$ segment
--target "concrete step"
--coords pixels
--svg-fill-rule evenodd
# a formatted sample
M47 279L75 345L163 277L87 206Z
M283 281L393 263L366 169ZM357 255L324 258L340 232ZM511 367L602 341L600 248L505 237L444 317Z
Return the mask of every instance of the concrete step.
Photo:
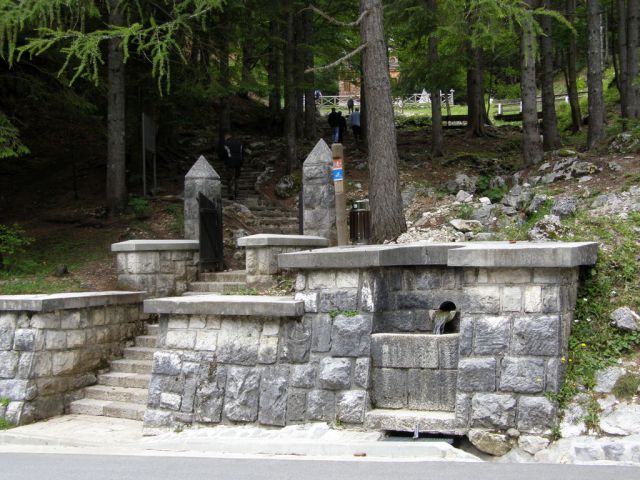
M199 273L199 280L203 282L246 282L246 270L236 270L234 271L223 272L205 273Z
M157 336L155 335L145 335L141 336L137 336L135 339L135 343L136 347L138 347L155 348L157 344Z
M101 385L116 387L133 388L139 388L147 390L151 379L151 374L141 374L121 372L109 372L98 375L98 384Z
M455 412L439 411L376 409L368 411L365 415L365 428L375 430L409 432L414 432L417 428L420 433L438 433L454 435L464 435L464 431L456 427Z
M146 334L149 335L158 335L159 331L159 325L157 324L146 324Z
M152 361L146 360L138 360L121 359L117 360L111 360L111 371L114 372L135 373L146 374L150 374L152 369Z
M194 292L202 292L225 293L234 292L246 288L246 283L242 282L193 282L189 284L189 291Z
M125 359L136 360L153 360L153 355L157 349L154 347L149 348L147 347L135 346L137 347L128 347L123 350L123 355Z
M119 418L123 418L142 421L143 419L146 405L121 402L100 400L86 398L75 401L70 404L70 413L112 417Z
M119 387L103 385L94 385L84 388L85 398L109 401L113 401L146 405L148 397L148 389L140 388L135 388Z

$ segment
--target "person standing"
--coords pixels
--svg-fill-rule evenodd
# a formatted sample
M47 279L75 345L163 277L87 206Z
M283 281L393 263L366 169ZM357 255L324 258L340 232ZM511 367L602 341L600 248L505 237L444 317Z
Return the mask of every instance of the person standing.
M331 112L328 116L328 123L331 128L332 140L333 143L339 143L339 131L340 121L339 119L341 114L337 112L335 108L331 108Z
M362 137L361 134L361 121L360 112L357 107L350 117L350 121L354 138L356 142L360 141Z
M221 150L222 159L227 171L227 185L230 199L236 199L238 195L238 184L243 162L243 146L241 142L233 137L230 132L225 132L223 147Z
M347 105L349 114L353 113L354 109L354 101L352 97L350 97L347 102Z
M342 114L342 112L338 112L338 143L342 143L343 141L343 136L345 131L347 127L346 119Z

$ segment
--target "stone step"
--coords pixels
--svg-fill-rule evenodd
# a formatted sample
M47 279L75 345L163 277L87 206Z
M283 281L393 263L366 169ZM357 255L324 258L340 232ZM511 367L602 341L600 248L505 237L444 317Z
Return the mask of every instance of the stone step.
M149 335L158 335L159 331L159 325L157 324L146 324L146 334Z
M365 415L365 428L375 430L407 432L414 432L417 428L420 433L436 433L454 435L464 435L464 430L456 427L455 412L437 411L377 409L369 410Z
M110 372L98 375L98 384L108 386L130 388L136 388L147 389L151 380L151 375L147 374L142 374L119 372Z
M260 219L261 224L271 224L275 225L291 223L298 223L298 217L282 216L278 217L274 216L261 216Z
M138 347L155 348L157 344L157 336L155 335L144 335L142 336L137 336L135 339L135 345Z
M137 346L135 347L128 347L123 350L123 355L125 359L136 360L152 360L156 349L155 347L148 348L148 347Z
M221 272L207 273L199 273L199 280L205 282L246 282L246 270L236 270L234 271Z
M113 401L146 405L148 397L148 389L142 388L119 387L103 385L95 385L84 388L85 398L109 401Z
M194 292L228 293L233 292L246 288L246 283L242 282L193 282L189 284L189 291Z
M123 418L142 421L143 419L146 405L122 402L99 400L87 398L75 401L70 404L70 413L112 417L117 418Z
M138 360L121 359L117 360L111 360L111 371L114 372L135 373L146 374L150 374L152 369L152 361L146 360Z

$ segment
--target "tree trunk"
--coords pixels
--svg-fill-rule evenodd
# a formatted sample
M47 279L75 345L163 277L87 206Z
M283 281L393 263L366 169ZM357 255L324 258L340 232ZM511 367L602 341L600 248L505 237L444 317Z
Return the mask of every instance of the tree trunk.
M315 140L317 135L316 120L315 87L315 73L312 71L305 74L305 113L304 123L305 129L305 137L310 140ZM303 19L304 25L303 29L305 36L304 40L305 48L305 68L314 68L314 52L312 47L314 39L313 30L313 12L310 10L305 10Z
M577 52L576 40L574 35L569 35L569 45L567 51L566 77L567 89L571 110L572 126L571 128L573 133L579 132L581 128L582 118L580 108L577 86L577 74L576 70ZM576 7L576 0L566 0L566 13L572 24L575 26L574 20Z
M443 141L442 121L441 106L441 100L440 91L434 83L430 92L431 100L432 126L432 141L431 154L435 157L439 157L443 155L443 149L442 151ZM437 43L438 44L437 38L433 35L431 35L428 40L429 65L434 69L438 59Z
M535 36L532 24L528 22L524 22L522 26L521 35L521 85L522 107L523 149L523 156L525 168L541 162L543 156L542 143L540 137L538 125L536 92L535 49ZM528 3L531 9L536 7L536 1L529 0Z
M640 115L640 87L637 82L638 68L637 48L638 46L638 0L628 0L628 9L627 58L628 66L627 77L628 81L627 86L627 91L628 113L630 118L638 118Z
M305 94L303 86L304 80L304 73L306 62L306 52L303 47L305 35L303 21L303 14L295 12L294 15L294 79L295 90L296 116L295 122L296 126L296 138L301 139L304 135L304 119L305 121L304 108Z
M367 144L368 132L368 121L367 116L366 101L365 82L363 65L361 60L360 69L360 106L361 116L360 120L361 128L361 135L365 145Z
M360 12L368 12L364 17L360 27L362 40L367 46L364 50L362 56L365 85L368 153L372 242L377 243L397 238L406 228L402 205L398 164L399 160L396 139L386 43L384 38L382 0L360 0Z
M628 111L628 82L627 39L627 15L626 0L617 0L618 12L618 52L619 62L617 77L617 83L620 95L620 107L624 125L622 129L626 129L626 120L629 116Z
M484 136L486 131L484 130L486 115L484 107L484 93L482 63L482 53L480 49L476 48L469 48L469 66L467 72L468 113L467 128L468 135L477 136Z
M542 98L543 130L543 147L545 151L555 150L560 147L561 141L557 127L557 122L555 106L554 77L553 44L551 35L552 33L552 18L543 15L539 20L544 33L540 38L540 49L542 69L542 86L541 90ZM550 0L544 0L545 8L551 8L551 4Z
M269 95L269 109L271 118L273 122L278 123L280 115L281 105L281 73L280 50L278 46L278 42L280 35L277 21L274 20L270 22L270 40L268 64L267 75L268 73Z
M605 117L602 78L601 24L600 5L599 0L587 0L588 51L588 73L587 77L588 89L588 108L589 112L588 133L588 147L592 148L604 139L605 134L604 129L604 121Z
M122 212L127 205L125 124L126 115L125 104L125 79L124 54L118 38L109 39L108 50L108 110L107 127L108 135L106 189L108 211L113 214ZM118 7L119 0L110 0L109 24L116 26L124 26L124 15Z
M295 77L295 27L293 7L293 2L289 0L284 3L286 19L286 37L284 59L285 87L285 113L284 130L286 145L286 167L287 173L291 173L295 169L297 161L296 126L296 108L297 104L296 100Z

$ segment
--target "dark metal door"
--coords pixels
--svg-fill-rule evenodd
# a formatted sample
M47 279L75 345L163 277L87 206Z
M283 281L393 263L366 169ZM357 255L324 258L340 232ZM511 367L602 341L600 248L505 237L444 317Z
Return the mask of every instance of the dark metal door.
M199 239L200 259L199 263L201 272L214 271L222 271L224 267L223 246L223 228L222 205L221 199L216 198L212 201L201 193L198 194L199 211Z

